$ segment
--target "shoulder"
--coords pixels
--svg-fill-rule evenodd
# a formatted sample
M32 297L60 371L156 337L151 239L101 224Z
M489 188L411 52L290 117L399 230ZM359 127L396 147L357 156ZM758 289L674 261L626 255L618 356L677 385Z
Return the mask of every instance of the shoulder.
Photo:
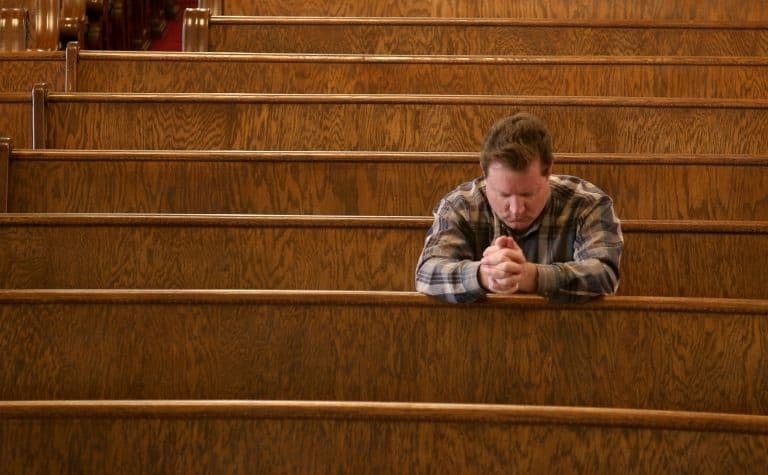
M447 207L457 211L462 210L469 210L480 207L486 202L485 193L485 181L484 177L479 177L475 179L461 184L444 196L436 206L435 212L439 212L440 209Z
M601 204L611 204L613 200L602 189L590 182L579 177L567 175L550 175L549 180L553 198L572 207L592 207Z

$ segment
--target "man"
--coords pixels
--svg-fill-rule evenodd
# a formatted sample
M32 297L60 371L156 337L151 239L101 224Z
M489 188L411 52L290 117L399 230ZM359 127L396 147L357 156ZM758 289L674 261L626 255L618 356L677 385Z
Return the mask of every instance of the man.
M427 234L425 244L416 269L416 290L449 302L473 302L489 293L537 293L552 301L578 302L615 292L618 284L620 258L623 246L623 236L610 197L589 182L573 176L552 175L552 141L545 124L539 119L527 113L519 113L495 123L483 142L480 161L484 176L462 184L444 197L435 208L433 225Z

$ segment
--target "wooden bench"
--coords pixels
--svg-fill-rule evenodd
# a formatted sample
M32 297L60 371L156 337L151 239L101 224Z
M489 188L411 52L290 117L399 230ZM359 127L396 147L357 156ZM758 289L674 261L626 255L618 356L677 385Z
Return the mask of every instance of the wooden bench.
M379 93L626 96L741 98L761 99L768 96L768 59L760 57L700 57L504 56L465 56L311 55L243 53L184 53L79 51L71 44L68 50L68 91L101 92L182 92L307 93Z
M419 56L330 54L324 55L241 53L198 53L99 51L81 50L77 43L70 43L65 52L32 52L0 54L0 92L29 92L36 83L47 82L51 90L74 92L177 92L193 93L214 92L276 93L382 93L622 96L742 98L764 98L768 93L768 59L757 57L690 57L668 56L637 57L569 56L453 56L423 55Z
M47 83L52 90L64 91L66 86L66 72L65 53L61 51L24 51L9 53L0 51L0 93L15 92L28 94L37 83Z
M556 150L567 152L589 152L762 154L768 147L768 100L752 100L546 96L374 95L188 94L152 94L48 93L41 86L32 93L45 98L36 102L33 112L35 126L40 132L34 148L127 149L203 149L425 151L476 152L489 127L500 118L520 109L543 117L554 134ZM29 148L26 143L17 143L20 148Z
M385 217L244 215L7 214L0 216L0 288L245 288L266 289L413 290L414 270L431 217ZM746 298L767 298L763 271L768 265L768 222L650 221L625 221L622 226L626 242L619 291L622 295Z
M207 9L187 9L184 14L183 37L183 51L198 51L288 53L426 54L485 55L604 55L761 56L768 54L768 33L763 22L721 22L649 21L556 20L507 18L484 19L480 18L328 17L277 16L247 17L211 16Z
M239 213L428 216L440 198L460 183L481 175L477 153L327 152L165 151L77 151L12 149L10 142L0 142L0 212L132 212L155 213ZM557 154L554 173L578 175L592 181L613 197L617 214L624 219L768 220L768 156L701 155ZM9 170L5 180L2 170Z
M13 137L14 143L21 147L31 146L33 142L32 125L32 100L29 93L0 93L0 137Z
M411 0L392 0L377 2L362 0L340 2L336 0L262 0L255 2L248 0L201 0L199 5L220 14L231 16L280 16L291 15L314 16L381 17L393 16L416 17L501 18L580 19L605 20L670 20L695 22L710 21L768 21L768 6L762 2L750 0L723 2L719 0L688 0L684 1L648 0L637 3L596 2L589 0L550 0L545 3L535 0L456 1L426 0L415 2Z
M554 405L768 414L768 317L768 302L751 300L613 297L578 305L552 305L535 296L490 297L485 303L468 306L442 304L420 294L389 292L331 292L116 290L0 290L0 340L5 355L0 361L0 400L76 399L247 399L384 401Z
M698 412L539 406L301 401L16 401L0 402L0 452L7 470L34 474L65 473L76 471L91 473L236 473L244 467L260 473L409 473L419 466L443 473L501 473L513 468L538 473L569 472L576 467L589 472L650 473L660 470L678 473L736 472L751 473L768 462L768 417Z

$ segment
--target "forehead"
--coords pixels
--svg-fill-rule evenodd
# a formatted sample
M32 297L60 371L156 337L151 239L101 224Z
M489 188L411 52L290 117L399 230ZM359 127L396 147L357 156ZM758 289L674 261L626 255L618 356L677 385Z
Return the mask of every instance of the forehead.
M548 178L541 173L539 160L532 162L525 170L514 170L499 162L492 163L488 168L488 172L486 178L486 185L495 191L506 194L515 194L532 193L538 191L544 184L548 182Z

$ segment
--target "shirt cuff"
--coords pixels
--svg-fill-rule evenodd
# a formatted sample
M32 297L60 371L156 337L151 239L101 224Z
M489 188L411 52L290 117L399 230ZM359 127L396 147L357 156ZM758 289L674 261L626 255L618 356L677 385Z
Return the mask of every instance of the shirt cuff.
M485 295L487 291L480 285L478 274L480 265L480 261L473 261L466 264L462 270L462 283L467 294L472 295L481 296Z
M558 280L558 266L541 264L535 264L537 268L537 293L542 296L547 297L557 292L559 288Z

